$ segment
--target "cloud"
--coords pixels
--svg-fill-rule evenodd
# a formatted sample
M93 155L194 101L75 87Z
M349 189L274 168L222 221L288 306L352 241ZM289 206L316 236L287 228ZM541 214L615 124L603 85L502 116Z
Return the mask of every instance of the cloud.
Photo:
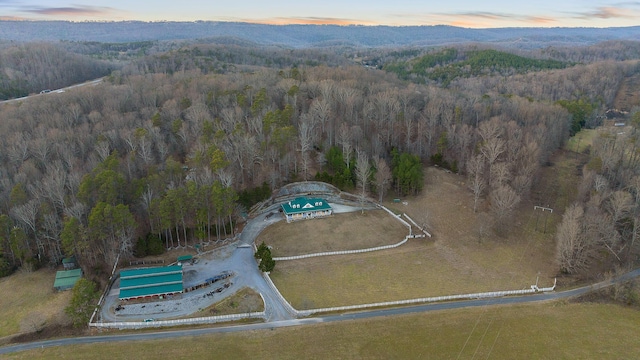
M95 17L105 16L114 12L114 9L107 7L79 6L74 6L72 7L49 7L27 8L23 10L25 12L40 15L58 17L84 17L88 16Z
M350 19L332 18L310 17L279 17L277 18L272 18L260 20L252 19L245 19L240 21L263 24L278 25L298 24L303 25L344 25L342 26L351 25L377 25L377 23L367 21Z
M14 16L0 16L0 21L23 21L28 20L27 18Z
M585 19L605 19L624 18L629 19L638 18L640 15L637 11L630 9L626 7L600 7L593 11L579 14L576 18ZM633 4L627 3L627 6ZM635 5L640 4L636 2Z
M462 13L439 13L424 15L404 15L398 17L405 19L409 17L413 18L415 23L426 25L442 24L470 28L487 28L517 26L526 26L530 27L547 26L557 26L559 19L551 16L532 16L506 13L488 12L464 12Z

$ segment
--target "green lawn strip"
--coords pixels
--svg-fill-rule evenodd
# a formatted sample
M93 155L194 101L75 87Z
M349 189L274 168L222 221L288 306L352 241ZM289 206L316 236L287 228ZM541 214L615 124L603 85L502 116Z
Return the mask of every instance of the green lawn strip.
M605 304L570 304L562 302L549 303L500 307L486 307L388 317L246 332L178 338L172 340L110 343L47 348L6 355L6 359L91 359L172 358L188 356L195 359L214 358L252 359L266 357L282 359L319 358L358 358L375 359L406 358L451 359L489 358L494 359L625 359L638 358L638 338L637 325L640 321L640 310L615 305Z

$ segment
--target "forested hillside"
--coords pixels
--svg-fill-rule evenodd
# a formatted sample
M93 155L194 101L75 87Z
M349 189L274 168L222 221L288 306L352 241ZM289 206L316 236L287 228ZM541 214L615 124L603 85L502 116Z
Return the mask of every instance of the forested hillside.
M567 46L589 45L612 40L637 40L640 36L640 27L602 28L505 28L473 29L442 25L432 26L370 26L310 25L273 25L249 23L204 21L188 22L159 21L153 22L131 21L107 22L25 21L5 21L0 21L0 39L11 41L95 41L103 43L121 43L145 41L177 41L203 39L217 37L231 37L253 42L262 45L277 45L294 48L323 47L341 45L361 47L441 46L445 44L486 43L517 49L530 49Z
M59 262L63 256L76 255L87 274L104 274L116 261L152 251L180 247L233 236L247 208L287 182L318 178L348 190L361 189L372 195L417 193L422 186L422 164L435 163L467 176L475 210L481 199L487 199L496 228L505 228L515 207L528 196L540 167L568 138L574 120L565 103L584 101L595 104L580 125L595 125L614 98L624 79L640 71L638 61L608 61L564 67L564 63L534 61L495 52L480 52L475 63L468 59L460 69L480 69L450 80L446 88L439 82L416 84L399 79L395 74L347 62L346 57L327 50L296 50L193 43L157 53L144 45L139 56L111 74L99 86L78 88L64 93L0 105L0 231L1 267L6 274L19 265L26 268ZM637 166L607 178L612 189L625 183L616 176L634 176ZM455 54L442 53L442 59L424 60L424 68L449 63ZM27 55L44 62L43 53L36 49ZM604 162L599 171L609 171L614 164ZM639 138L634 137L623 146L636 146ZM502 71L523 66L527 71Z
M447 87L453 80L459 77L466 77L497 74L501 75L562 68L569 66L569 64L554 60L542 60L529 58L489 49L485 50L473 50L461 53L452 47L442 50L430 53L406 62L389 63L384 66L385 70L395 73L402 79L423 82L428 79Z
M70 52L61 47L46 43L32 43L20 45L4 46L0 52L0 100L25 96L31 93L35 93L47 89L56 89L107 75L119 65L112 63L108 63Z

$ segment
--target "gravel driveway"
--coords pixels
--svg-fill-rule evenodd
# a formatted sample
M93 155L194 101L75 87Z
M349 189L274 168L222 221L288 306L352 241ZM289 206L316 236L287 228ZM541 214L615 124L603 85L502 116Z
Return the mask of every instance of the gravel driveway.
M244 287L248 287L261 294L265 303L266 321L276 321L294 319L295 315L289 311L283 300L267 282L258 268L254 255L253 244L260 232L270 225L284 219L279 212L279 204L275 204L266 209L263 213L248 221L243 230L237 242L197 256L199 260L194 265L187 264L183 265L183 281L186 288L205 282L207 279L225 272L233 273L230 277L198 290L172 296L152 302L130 304L118 301L119 289L119 281L114 282L112 289L105 299L101 314L101 321L105 322L122 321L140 321L151 318L158 319L177 318L187 316L218 302ZM360 210L360 207L331 203L335 213L340 213ZM213 291L223 286L227 282L232 283L220 292ZM118 304L122 305L117 311Z

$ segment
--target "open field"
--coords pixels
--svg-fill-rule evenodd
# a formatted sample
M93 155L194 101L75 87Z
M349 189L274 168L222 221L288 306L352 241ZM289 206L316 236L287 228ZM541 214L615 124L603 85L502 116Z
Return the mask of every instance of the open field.
M636 359L639 352L637 326L640 321L640 310L615 305L605 304L570 304L562 301L532 305L477 308L350 321L257 331L178 338L174 340L111 343L48 348L6 355L6 359L49 359L54 358L81 359L181 358L186 356L191 359L220 358L276 358L280 359L341 358L388 359L394 358L471 359Z
M257 246L263 241L268 245L272 246L272 253L274 257L299 255L322 252L362 249L398 243L409 233L408 228L383 210L371 210L371 211L337 214L327 218L317 219L288 223L281 221L265 229L256 240Z
M426 223L435 238L413 239L399 248L363 254L325 257L283 262L278 262L271 276L276 285L287 300L297 309L316 308L456 294L529 288L539 276L541 286L551 286L556 272L554 261L555 243L550 231L555 228L553 218L547 219L548 232L544 233L543 220L538 213L533 212L533 205L526 203L518 210L507 238L500 238L492 233L486 212L488 208L486 203L481 204L479 213L473 213L471 192L464 186L465 177L429 167L426 171L426 183L423 192L419 196L405 198L409 205L389 203L385 205L407 213L419 224ZM317 220L308 224L319 224L324 220Z
M64 309L70 301L71 291L58 292L53 289L53 285L55 277L55 271L44 269L32 273L18 272L8 277L0 278L0 314L0 338L14 334L37 331L46 325L59 324L64 324L68 323L67 317L64 313Z
M570 138L565 146L566 150L580 153L584 153L588 149L590 148L593 143L593 140L598 133L598 130L594 129L583 129L574 136Z

